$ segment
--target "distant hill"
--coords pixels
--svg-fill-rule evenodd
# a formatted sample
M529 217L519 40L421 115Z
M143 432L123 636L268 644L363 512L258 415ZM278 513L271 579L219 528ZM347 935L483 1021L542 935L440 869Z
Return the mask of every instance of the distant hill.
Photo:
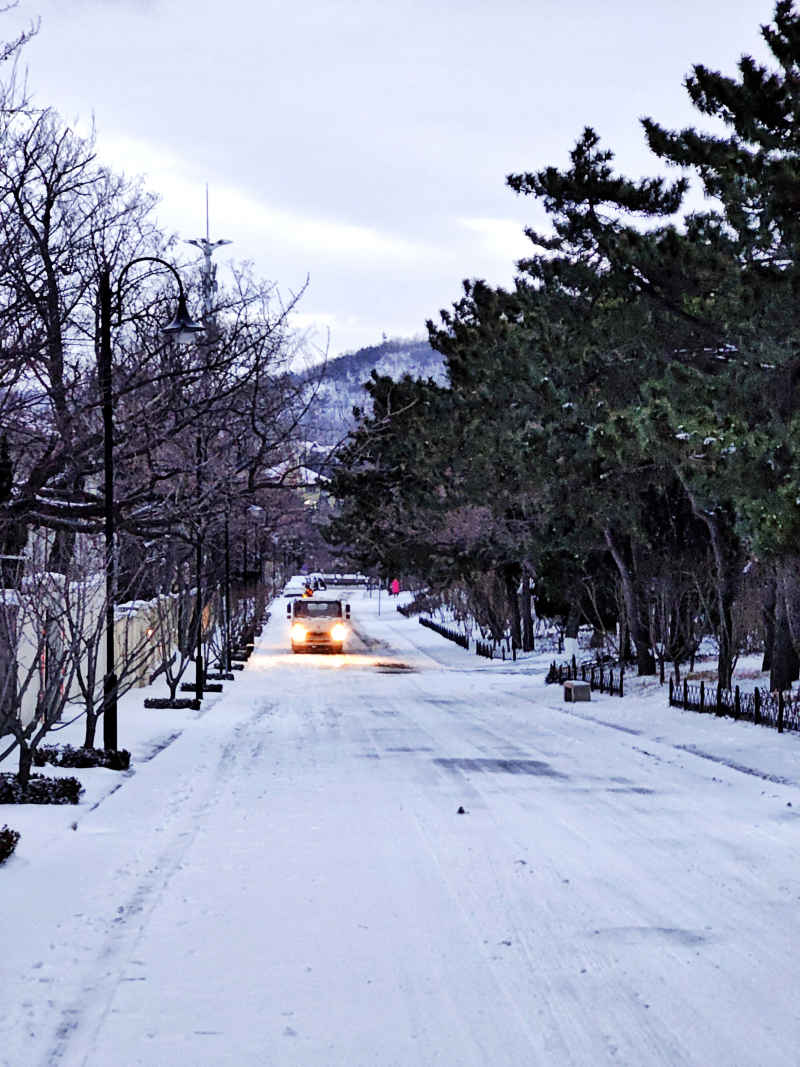
M370 399L363 387L373 371L398 379L407 374L415 378L431 378L442 384L446 379L443 357L432 349L426 340L393 339L343 355L329 361L314 403L305 420L306 439L328 448L342 438L354 424L352 412L354 407L366 407Z

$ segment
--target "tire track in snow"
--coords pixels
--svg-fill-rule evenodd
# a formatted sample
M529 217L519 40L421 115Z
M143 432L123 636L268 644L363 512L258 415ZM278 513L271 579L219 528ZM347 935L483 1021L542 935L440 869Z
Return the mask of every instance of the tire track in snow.
M488 846L481 862L461 848L470 824L453 818L451 832L443 837L440 795L421 791L416 814L455 907L472 927L477 941L500 915L506 920L507 937L486 940L486 966L495 974L506 995L514 1007L534 988L539 991L535 1004L548 1035L546 1054L538 1062L582 1065L597 1060L597 1037L603 1036L609 1062L636 1050L650 1064L698 1063L701 1059L686 1042L686 1021L702 1026L703 1011L675 976L691 966L704 991L718 985L714 969L730 967L737 976L747 972L747 949L727 931L722 946L693 929L698 920L718 929L719 911L740 915L742 900L753 896L754 880L744 877L730 882L733 869L725 861L721 878L713 861L674 886L665 875L675 861L673 842L653 839L651 800L630 803L636 790L574 789L554 804L552 788L521 793L502 784L512 779L500 773L507 762L495 755L523 752L516 739L527 724L506 721L511 730L488 726L469 704L419 696L429 705L446 707L451 712L436 722L436 733L416 724L440 751L453 751L451 742L443 742L456 722L461 753L474 746L484 755L435 764L448 772L442 791L446 796L470 796L476 818L493 820L493 833L479 835ZM504 817L509 805L525 809L535 828L537 812L558 820L566 846L539 859L536 885L544 894L519 893L502 865L515 851L527 857L530 842L511 842ZM586 793L597 793L603 804L598 814L607 830L598 843L583 827ZM664 983L663 972L670 974L670 1003L654 1007L648 1002ZM527 984L509 962L515 954L532 976ZM724 860L725 841L708 838L715 857ZM774 945L777 936L766 924L757 942ZM563 962L553 969L552 944L560 944ZM626 846L620 856L604 844L605 838ZM636 947L647 938L655 950L645 954ZM569 765L582 762L582 752L570 753ZM574 869L581 877L575 888L568 888ZM717 994L730 998L736 980ZM489 873L491 902L482 899ZM561 873L571 878L559 878L557 856L564 856ZM549 973L542 973L542 959L549 955ZM609 873L597 878L592 866ZM408 715L397 727L408 730ZM539 917L541 931L530 929ZM407 708L418 721L419 709ZM430 768L418 772L429 780ZM525 754L537 748L526 742ZM612 900L616 911L606 912Z
M132 979L125 974L132 952L160 898L182 866L183 860L201 828L203 817L231 776L240 760L253 761L255 752L242 743L253 729L272 712L274 704L264 701L249 718L236 724L229 739L219 751L213 738L207 742L218 755L216 764L205 762L185 770L191 776L170 798L170 808L164 824L155 828L162 833L171 827L171 833L155 854L144 860L135 889L117 909L113 918L107 919L102 946L87 968L93 980L84 979L80 993L62 1010L52 1043L42 1063L42 1067L56 1067L60 1065L82 1065L88 1062L96 1037L111 1010L116 993L121 984ZM129 882L132 862L117 870L116 875ZM206 780L208 784L199 794L194 782ZM80 1050L76 1045L81 1035Z
M574 719L645 740L649 743L668 750L688 753L700 759L708 761L745 775L780 785L796 788L800 788L800 780L774 775L746 765L740 762L710 753L692 744L674 744L658 738L649 738L642 730L605 720L561 705L547 704L548 710ZM656 754L634 745L632 750L653 759L663 759ZM516 702L520 702L519 693L507 692L505 697Z

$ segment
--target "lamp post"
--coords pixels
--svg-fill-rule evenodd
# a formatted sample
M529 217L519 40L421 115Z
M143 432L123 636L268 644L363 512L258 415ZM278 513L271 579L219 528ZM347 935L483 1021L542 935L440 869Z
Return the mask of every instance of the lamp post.
M231 637L231 595L230 556L229 523L229 513L226 505L225 516L224 537L225 603L225 655L224 672L229 673L232 668Z
M118 681L115 670L114 613L114 547L115 525L114 502L112 364L111 334L112 324L112 286L110 270L105 266L100 272L98 298L99 326L98 375L102 411L104 455L104 521L106 600L106 672L104 678L103 709L104 745L106 749L117 750L117 725ZM177 311L173 319L161 332L179 343L188 343L204 328L193 321L188 314L184 288L179 274L171 264L157 257L146 256L133 259L120 272L116 288L118 321L121 305L122 283L127 273L134 265L145 262L159 264L169 270L177 280L179 295Z
M195 659L195 698L198 702L203 699L204 691L203 639L202 612L203 608L202 585L203 540L199 513L198 524L195 546L196 554L196 616L197 625ZM202 484L202 439L199 429L196 436L196 494L198 502L201 500Z

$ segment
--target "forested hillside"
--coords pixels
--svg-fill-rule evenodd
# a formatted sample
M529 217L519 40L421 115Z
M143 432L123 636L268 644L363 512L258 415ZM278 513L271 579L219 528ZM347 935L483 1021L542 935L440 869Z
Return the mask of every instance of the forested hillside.
M339 441L355 424L353 409L371 407L371 399L363 387L374 371L380 375L399 379L406 375L416 379L431 379L442 384L446 378L443 356L422 339L391 339L330 360L321 381L315 379L311 387L314 391L314 400L309 408L304 424L307 439L320 445L330 447Z

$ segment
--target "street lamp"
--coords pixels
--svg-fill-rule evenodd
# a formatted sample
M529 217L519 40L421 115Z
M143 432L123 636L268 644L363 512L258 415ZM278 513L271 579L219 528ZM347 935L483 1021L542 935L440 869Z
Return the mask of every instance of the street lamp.
M223 671L230 673L232 669L231 628L231 584L230 561L229 514L228 506L226 503L224 529L224 572L225 590L224 594L225 612L225 651Z
M204 678L202 609L203 605L202 588L203 538L199 513L198 516L197 536L195 542L196 564L196 621L197 627L195 645L195 698L199 703L202 699L204 694ZM201 499L202 455L202 438L199 428L196 437L196 494L198 503Z
M112 287L110 270L106 266L100 272L98 297L99 327L98 374L102 410L104 451L104 517L106 600L106 667L103 700L104 748L117 750L117 716L118 682L114 667L115 661L114 630L114 550L115 518L114 514L113 423L112 390L111 386L112 364L111 331L112 327ZM146 262L161 265L170 271L177 281L179 294L177 311L171 322L160 331L177 343L189 343L204 328L191 319L188 313L184 289L180 276L174 266L156 256L134 257L121 271L116 285L117 317L119 322L122 297L122 283L127 273L134 265Z

